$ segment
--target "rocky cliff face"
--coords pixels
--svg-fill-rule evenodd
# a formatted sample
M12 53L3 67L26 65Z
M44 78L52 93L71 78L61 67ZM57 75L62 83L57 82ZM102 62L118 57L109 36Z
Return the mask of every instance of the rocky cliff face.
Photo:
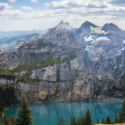
M22 45L18 50L12 53L4 53L0 54L0 84L3 85L8 84L12 84L17 90L16 94L20 98L21 93L24 91L31 102L46 101L46 100L53 101L80 101L88 99L93 100L100 100L112 98L123 98L125 95L124 89L125 87L125 69L125 52L124 48L125 38L125 32L120 29L114 24L106 24L101 27L99 27L89 22L85 22L79 29L75 29L71 27L69 23L60 22L62 23L51 29L40 37L38 37L31 41L25 41Z

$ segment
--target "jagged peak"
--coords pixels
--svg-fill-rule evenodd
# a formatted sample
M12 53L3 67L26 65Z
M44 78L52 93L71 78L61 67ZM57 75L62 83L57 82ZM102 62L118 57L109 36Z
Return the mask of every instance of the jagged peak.
M98 27L96 25L88 21L85 21L81 26L81 27L88 28L91 26L94 27Z
M63 20L57 25L63 24L64 23Z
M103 27L108 26L118 27L117 28L119 27L113 23L106 23Z
M58 25L71 25L67 22L61 21Z
M107 23L103 26L102 30L109 31L107 30L112 30L119 29L120 31L120 28L116 25L113 23Z
M72 29L72 28L68 22L61 21L56 27L56 28L60 28L68 30Z

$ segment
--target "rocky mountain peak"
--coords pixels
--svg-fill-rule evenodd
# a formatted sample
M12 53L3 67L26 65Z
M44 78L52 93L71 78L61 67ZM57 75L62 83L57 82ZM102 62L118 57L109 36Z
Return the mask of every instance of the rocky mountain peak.
M62 21L55 27L57 28L66 29L64 30L69 30L73 29L68 22L64 22Z
M80 26L80 28L77 30L77 33L83 33L84 32L85 34L88 34L88 32L91 32L91 30L90 30L91 28L92 27L94 28L97 27L96 25L88 21L85 22ZM86 32L86 33L85 32Z
M96 25L88 21L86 21L86 22L82 24L80 28L90 28L90 26L94 27L98 27Z
M110 31L117 31L115 30L119 31L120 30L118 26L112 23L108 23L104 25L102 30L107 31L105 32Z

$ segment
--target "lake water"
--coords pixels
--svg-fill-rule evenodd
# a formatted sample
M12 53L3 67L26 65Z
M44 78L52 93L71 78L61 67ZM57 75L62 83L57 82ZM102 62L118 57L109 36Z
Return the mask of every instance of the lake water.
M32 109L32 116L34 117L33 121L33 125L57 125L59 121L61 116L63 116L66 121L66 125L70 125L70 121L71 116L76 117L76 118L80 116L81 113L84 114L88 106L89 110L90 109L93 122L96 122L97 117L100 120L98 121L102 121L102 119L107 117L109 115L112 120L114 119L114 114L120 110L121 108L122 103L120 102L73 102L71 103L58 103L40 104L30 104L30 109ZM12 115L13 113L16 118L17 116L17 111L19 107L20 106L16 106L11 108L6 111L7 115Z

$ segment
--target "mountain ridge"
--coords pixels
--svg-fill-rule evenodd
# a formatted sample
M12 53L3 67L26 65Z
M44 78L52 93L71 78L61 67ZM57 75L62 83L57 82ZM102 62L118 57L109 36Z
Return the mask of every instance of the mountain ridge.
M26 91L31 101L41 101L45 100L56 101L75 101L88 99L93 100L97 100L115 98L123 98L125 95L124 89L125 87L125 78L124 80L125 72L125 32L119 29L112 24L108 25L106 23L105 27L110 30L103 30L104 26L100 27L90 23L91 22L85 22L82 26L82 30L79 32L75 29L70 26L69 23L61 22L56 26L40 36L30 41L26 41L20 46L18 50L12 53L4 53L0 54L0 67L1 72L0 75L13 75L16 77L15 86L18 90L18 94ZM6 80L8 85L13 82L9 80L1 77L0 82L6 85ZM115 30L108 28L108 26L117 29Z

